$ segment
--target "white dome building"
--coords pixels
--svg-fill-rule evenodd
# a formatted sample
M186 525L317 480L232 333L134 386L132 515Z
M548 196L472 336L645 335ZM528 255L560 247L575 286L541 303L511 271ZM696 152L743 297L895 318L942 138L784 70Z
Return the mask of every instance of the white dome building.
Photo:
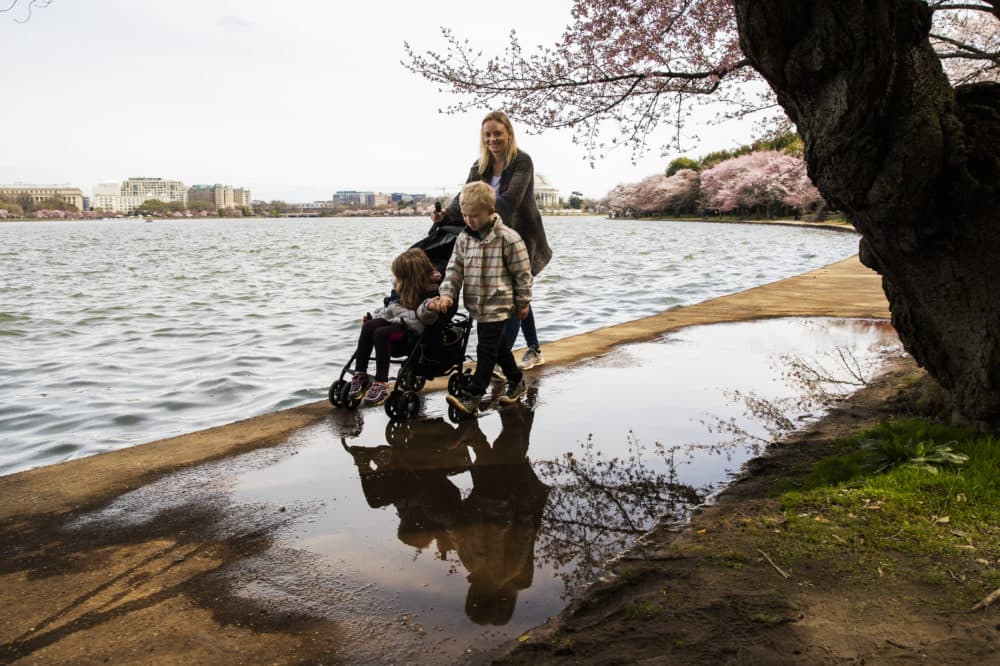
M544 175L536 172L534 183L534 194L537 205L541 209L552 209L558 207L560 198L558 189L553 186Z

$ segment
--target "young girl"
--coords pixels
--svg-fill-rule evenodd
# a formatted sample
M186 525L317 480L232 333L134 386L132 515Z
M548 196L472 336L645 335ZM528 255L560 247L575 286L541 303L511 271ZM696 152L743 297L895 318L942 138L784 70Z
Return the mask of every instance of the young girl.
M437 284L441 278L424 251L417 248L411 248L394 259L391 268L394 278L394 290L397 297L364 319L357 346L355 371L350 388L350 397L355 400L362 397L362 406L376 406L382 404L388 396L388 376L392 344L403 341L408 334L419 335L426 326L434 323L440 315L427 307L427 301L436 294ZM374 380L366 373L373 348L375 353L376 369Z

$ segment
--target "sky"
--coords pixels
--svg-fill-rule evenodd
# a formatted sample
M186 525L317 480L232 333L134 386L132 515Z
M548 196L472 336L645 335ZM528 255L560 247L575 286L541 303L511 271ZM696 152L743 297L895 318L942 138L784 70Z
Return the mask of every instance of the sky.
M14 11L0 14L0 50L4 62L0 108L0 184L68 184L89 195L97 183L147 176L182 180L186 185L218 183L250 188L254 199L302 202L329 199L336 189L437 194L456 192L478 154L479 123L489 108L458 115L441 114L438 110L458 100L402 66L404 40L420 51L444 49L440 27L448 27L490 56L501 52L513 28L524 47L557 42L569 20L570 0L511 0L496 6L462 0L427 0L422 2L301 0L292 3L252 0L55 0L23 22L27 0L20 0ZM610 155L592 167L567 130L528 134L513 118L519 146L531 155L536 168L566 197L574 190L596 199L621 182L632 182L661 171L676 154L661 155L656 147L635 163L627 149ZM750 124L691 128L702 138L685 153L693 156L750 142L753 132ZM1 10L13 0L0 0Z

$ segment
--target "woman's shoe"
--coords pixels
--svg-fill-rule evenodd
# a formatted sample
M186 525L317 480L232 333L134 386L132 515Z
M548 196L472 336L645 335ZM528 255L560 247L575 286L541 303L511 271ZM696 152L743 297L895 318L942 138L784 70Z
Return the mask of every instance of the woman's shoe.
M544 357L540 348L531 348L529 347L523 355L518 367L523 370L539 366L545 363Z

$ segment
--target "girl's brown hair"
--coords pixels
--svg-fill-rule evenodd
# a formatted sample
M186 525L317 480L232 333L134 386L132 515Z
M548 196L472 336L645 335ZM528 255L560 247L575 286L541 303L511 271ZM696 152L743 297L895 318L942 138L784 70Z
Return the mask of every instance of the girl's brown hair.
M396 291L404 307L415 310L424 299L426 282L435 269L424 251L418 248L411 248L395 258L391 266L391 270L396 280Z
M480 145L481 153L479 161L479 172L480 176L485 175L492 167L492 155L488 149L482 133L482 127L486 122L493 121L501 123L505 128L509 135L509 139L504 159L504 167L510 164L516 155L518 151L513 127L507 115L501 111L492 111L485 116L481 123L480 140Z

